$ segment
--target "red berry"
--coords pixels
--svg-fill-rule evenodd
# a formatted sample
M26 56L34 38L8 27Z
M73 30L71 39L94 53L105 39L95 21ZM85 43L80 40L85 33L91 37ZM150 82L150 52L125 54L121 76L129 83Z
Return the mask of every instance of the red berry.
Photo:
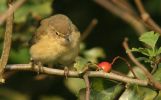
M97 65L105 72L109 72L110 71L112 66L111 63L107 62L102 62Z

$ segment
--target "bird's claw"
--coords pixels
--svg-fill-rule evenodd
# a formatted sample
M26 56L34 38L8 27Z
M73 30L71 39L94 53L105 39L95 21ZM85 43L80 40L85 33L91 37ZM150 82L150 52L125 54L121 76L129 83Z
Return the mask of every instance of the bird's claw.
M68 67L64 67L64 75L67 80L69 72L69 71Z
M34 61L31 57L29 65L30 64L32 65L30 66L34 69L32 70L36 69L37 69L37 72L39 75L41 71L42 73L43 69L42 64L43 63L39 62ZM38 68L38 70L36 67L37 64Z

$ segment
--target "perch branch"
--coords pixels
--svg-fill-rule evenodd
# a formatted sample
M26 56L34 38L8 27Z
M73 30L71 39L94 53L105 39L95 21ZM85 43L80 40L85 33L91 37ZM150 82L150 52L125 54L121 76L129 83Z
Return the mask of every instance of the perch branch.
M136 84L144 86L147 86L148 84L149 83L145 80L133 79L128 77L122 76L112 73L107 73L100 71L88 71L88 77L98 77L107 78L119 81L126 83ZM6 68L6 70L25 71L32 71L37 72L39 71L39 67L38 66L32 67L31 64L11 64L13 65L8 65L4 68ZM50 75L53 75L64 76L64 70L54 69L52 68L42 67L43 70L40 72L42 73ZM68 77L80 77L80 73L76 71L69 71Z
M161 29L154 21L150 16L146 10L145 10L141 1L142 0L135 0L135 3L141 15L142 20L149 26L151 26L149 28L156 31L157 32L161 34Z
M8 16L6 24L6 29L4 39L4 41L2 53L0 61L0 82L3 83L4 83L3 75L4 69L8 61L8 59L10 51L12 39L12 35L13 25L13 14L13 13L9 15L11 16ZM9 4L9 10L13 9L12 8L12 4Z
M127 53L127 54L129 57L133 62L135 64L142 70L149 80L149 84L160 90L161 90L161 84L155 80L154 79L152 75L145 67L145 66L140 63L134 56L131 52L128 45L128 38L125 38L124 43L123 41L123 45Z
M85 40L87 37L95 27L97 25L98 21L98 20L94 18L93 20L92 18L92 20L88 26L83 33L81 37L81 41Z

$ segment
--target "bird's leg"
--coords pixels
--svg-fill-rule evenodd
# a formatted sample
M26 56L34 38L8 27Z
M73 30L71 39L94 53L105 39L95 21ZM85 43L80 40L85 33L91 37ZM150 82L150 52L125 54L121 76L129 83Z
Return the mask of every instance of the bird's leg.
M33 59L31 58L30 57L30 62L29 63L31 66L31 68L34 68L35 63Z
M50 62L47 66L50 68L53 68L53 64L51 63Z
M43 71L43 67L41 62L39 61L37 62L38 68L38 74L41 74L39 73Z
M64 68L64 75L66 78L67 80L69 72L69 69L66 65Z
M49 77L49 76L45 74L41 74L37 76L33 79L38 80L43 80ZM42 72L43 70L42 64L37 66L39 67L39 71L37 72ZM48 67L51 68L52 68L53 64L48 64Z
M38 67L38 71L37 69L38 74L43 71L42 63L40 61L36 61L31 58L30 59L30 63L28 64L31 64L31 67L34 71L36 64Z

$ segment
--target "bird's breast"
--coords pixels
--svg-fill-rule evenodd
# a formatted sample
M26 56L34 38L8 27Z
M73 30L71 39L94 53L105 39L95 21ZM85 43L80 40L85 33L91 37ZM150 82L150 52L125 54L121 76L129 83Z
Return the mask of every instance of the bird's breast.
M37 61L41 61L43 63L54 63L52 64L58 63L63 65L67 65L73 62L74 62L75 59L78 54L79 49L79 45L78 44L76 45L71 44L69 45L64 45L60 44L63 42L60 40L54 39L51 37L49 37L45 38L45 37L39 41L31 46L30 51L31 56L33 60Z
M59 57L64 54L64 52L68 49L64 46L60 45L61 44L57 41L53 39L49 38L47 39L43 39L31 46L30 51L31 57L32 55L33 60L37 60L45 63L50 62L56 62Z

